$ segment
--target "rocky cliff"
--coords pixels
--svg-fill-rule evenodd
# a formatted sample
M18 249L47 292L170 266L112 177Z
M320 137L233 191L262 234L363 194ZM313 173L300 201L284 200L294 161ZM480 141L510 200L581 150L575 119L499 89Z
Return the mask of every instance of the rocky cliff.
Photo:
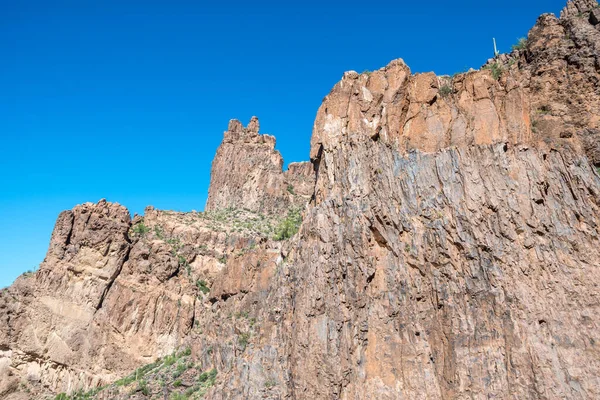
M292 164L286 172L272 136L259 134L258 120L253 118L246 128L232 120L214 161L206 213L176 213L148 208L143 216L130 217L125 207L103 201L80 206L59 216L45 261L34 275L24 276L0 295L0 395L7 399L36 398L91 389L87 398L334 399L486 399L600 399L600 175L600 136L600 17L596 0L569 1L560 18L543 14L519 48L490 61L482 69L451 77L412 73L400 59L373 73L346 73L319 107L311 141L311 163Z
M310 199L314 185L314 172L311 164L307 162L290 164L287 171L283 172L283 159L275 147L276 142L275 137L265 134L259 134L259 118L253 117L246 128L237 120L230 121L228 129L213 161L208 200L205 208L209 211L230 208L242 208L253 211L271 214L278 214L286 211L293 207L300 207Z

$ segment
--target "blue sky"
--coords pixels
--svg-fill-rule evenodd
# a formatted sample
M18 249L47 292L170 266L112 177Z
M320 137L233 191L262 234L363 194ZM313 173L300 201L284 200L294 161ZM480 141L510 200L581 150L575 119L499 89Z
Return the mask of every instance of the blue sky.
M492 54L492 37L496 37L501 51L506 51L533 26L539 13L560 11L566 0L499 1L359 2L304 1L300 2L114 1L2 1L0 17L0 135L0 287L9 285L19 274L38 265L43 260L57 214L78 204L103 198L124 204L134 213L142 213L146 205L182 211L202 210L206 200L212 158L231 117L247 122L253 114L259 116L263 133L274 134L286 162L307 160L313 119L322 99L347 70L376 70L396 58L403 58L414 72L449 74L481 66Z

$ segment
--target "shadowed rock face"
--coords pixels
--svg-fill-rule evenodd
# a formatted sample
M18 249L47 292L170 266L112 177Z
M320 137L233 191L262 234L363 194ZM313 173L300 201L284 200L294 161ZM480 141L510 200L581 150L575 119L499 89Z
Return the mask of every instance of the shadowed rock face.
M216 384L205 392L206 399L484 399L600 399L600 178L594 165L598 160L599 70L597 2L582 0L569 3L559 18L543 14L529 34L526 47L493 60L501 74L490 68L450 77L411 73L400 59L371 74L347 73L320 105L311 140L311 163L292 163L286 172L272 136L259 134L258 120L253 118L246 128L232 120L214 161L206 213L179 213L150 209L132 220L124 207L103 201L76 207L59 215L46 258L39 271L0 293L0 396L13 399L34 397L112 382L140 366L188 345L200 371L218 369ZM272 234L289 208L305 207L299 233L285 241L275 241ZM95 398L126 398L136 387L113 387Z

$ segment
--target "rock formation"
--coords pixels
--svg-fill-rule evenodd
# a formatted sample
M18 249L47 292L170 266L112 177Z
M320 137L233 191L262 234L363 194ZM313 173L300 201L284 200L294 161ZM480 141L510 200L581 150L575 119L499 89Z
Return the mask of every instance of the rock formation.
M259 134L258 120L253 118L246 128L232 120L214 161L206 213L177 213L152 209L132 219L123 207L103 201L80 206L59 216L45 261L36 274L24 276L0 294L0 397L11 399L42 398L58 393L99 388L88 395L92 398L149 398L178 393L189 398L226 399L486 399L600 399L600 177L596 169L600 164L600 68L598 8L596 0L570 1L560 17L541 15L523 47L490 61L483 69L449 77L412 73L400 59L371 74L346 73L319 107L311 141L311 163L291 164L286 172L272 136ZM299 208L303 218L297 234L294 226Z
M275 214L287 211L290 207L305 204L310 198L314 184L314 173L310 163L292 163L287 171L282 171L283 159L279 152L275 150L275 137L259 133L259 120L253 116L246 129L238 120L231 120L221 145L218 149L212 166L211 181L206 209L210 211L229 208L244 208L252 211L270 214Z

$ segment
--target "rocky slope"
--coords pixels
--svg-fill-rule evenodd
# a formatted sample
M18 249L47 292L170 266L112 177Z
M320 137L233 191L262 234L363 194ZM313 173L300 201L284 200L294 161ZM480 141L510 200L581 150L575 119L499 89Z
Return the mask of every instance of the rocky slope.
M318 109L311 142L311 162L292 165L285 171L273 137L259 134L258 120L253 118L246 128L232 120L214 161L206 213L176 213L148 208L143 216L130 217L125 207L103 201L80 206L59 216L45 261L35 274L21 277L0 296L0 397L11 399L40 398L96 388L86 398L329 399L455 399L478 398L527 399L600 399L600 178L595 167L600 166L600 31L598 3L591 0L570 1L560 17L541 15L522 47L488 62L483 69L451 77L412 73L400 59L370 74L346 73Z

